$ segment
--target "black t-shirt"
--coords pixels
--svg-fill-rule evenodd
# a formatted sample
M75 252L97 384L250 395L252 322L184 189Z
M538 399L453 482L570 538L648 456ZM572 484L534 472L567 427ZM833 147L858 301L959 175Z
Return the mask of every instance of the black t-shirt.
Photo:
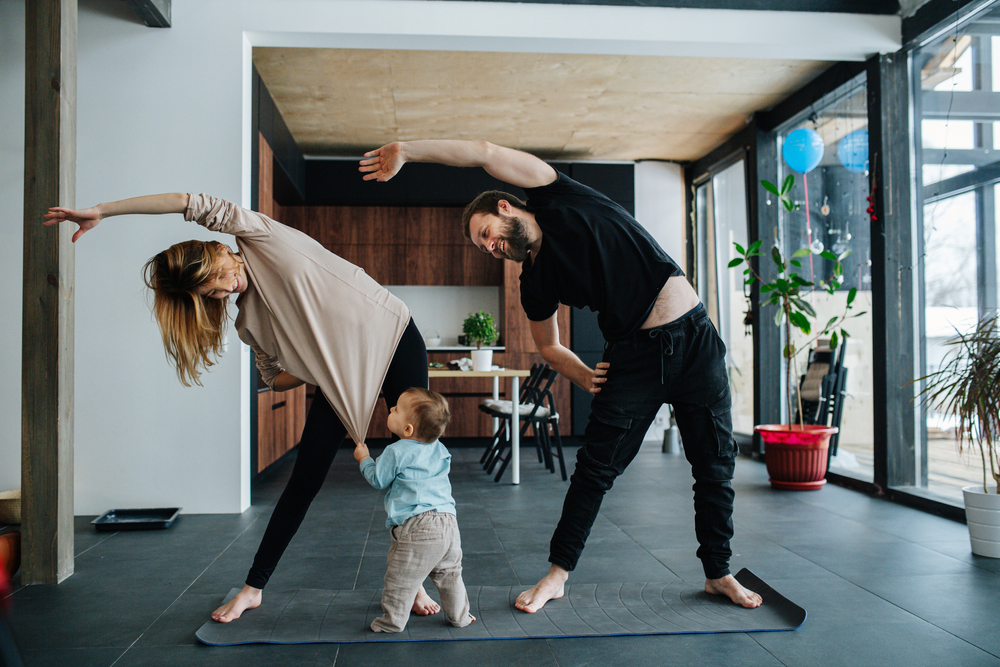
M598 312L598 324L606 340L619 340L637 331L650 313L657 297L668 278L684 273L652 237L627 211L604 195L559 173L557 180L548 185L527 190L527 210L533 214L543 234L541 248L530 264L524 261L520 278L521 305L531 321L543 321L551 317L561 303Z

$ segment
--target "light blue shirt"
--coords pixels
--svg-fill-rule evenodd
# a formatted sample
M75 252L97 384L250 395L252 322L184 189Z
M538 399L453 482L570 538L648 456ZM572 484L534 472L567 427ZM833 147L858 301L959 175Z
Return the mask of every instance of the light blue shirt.
M385 498L385 508L388 515L386 524L388 528L402 524L409 518L428 511L457 514L449 479L451 455L443 444L438 440L432 443L424 443L409 439L402 439L388 446L377 460L367 457L360 462L360 470L367 481L377 489L390 488Z

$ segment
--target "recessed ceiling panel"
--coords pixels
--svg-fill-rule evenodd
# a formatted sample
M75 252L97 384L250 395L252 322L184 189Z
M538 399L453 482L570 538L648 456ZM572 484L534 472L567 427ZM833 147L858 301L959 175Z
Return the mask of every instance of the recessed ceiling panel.
M394 140L433 139L479 139L527 150L549 159L639 160L652 159L687 161L704 156L741 128L754 111L770 108L826 69L829 62L601 55L290 48L254 48L254 62L300 148L305 154L352 156Z

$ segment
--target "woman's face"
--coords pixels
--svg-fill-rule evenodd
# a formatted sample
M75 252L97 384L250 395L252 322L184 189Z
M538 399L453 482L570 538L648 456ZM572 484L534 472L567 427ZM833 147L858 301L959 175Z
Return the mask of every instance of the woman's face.
M225 245L219 244L218 248L220 253L216 260L211 277L201 284L198 289L201 295L211 298L223 299L234 293L243 293L249 285L244 262Z

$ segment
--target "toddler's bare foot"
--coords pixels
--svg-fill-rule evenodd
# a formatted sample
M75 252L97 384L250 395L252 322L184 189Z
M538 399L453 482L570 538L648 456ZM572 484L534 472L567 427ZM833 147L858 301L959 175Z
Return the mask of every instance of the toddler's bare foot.
M258 607L261 603L262 599L262 590L245 585L230 601L220 607L212 613L211 618L215 621L223 623L227 623L239 618L244 611Z
M706 579L705 589L708 594L722 595L727 597L737 604L747 608L756 608L762 604L762 600L761 596L743 587L731 574L718 579Z
M519 595L515 603L515 608L528 613L535 613L551 600L561 598L564 593L564 585L568 578L568 571L556 565L552 565L548 574L544 577L533 587Z
M422 616L437 614L441 609L440 605L428 596L422 585L415 598L412 608L412 612Z

